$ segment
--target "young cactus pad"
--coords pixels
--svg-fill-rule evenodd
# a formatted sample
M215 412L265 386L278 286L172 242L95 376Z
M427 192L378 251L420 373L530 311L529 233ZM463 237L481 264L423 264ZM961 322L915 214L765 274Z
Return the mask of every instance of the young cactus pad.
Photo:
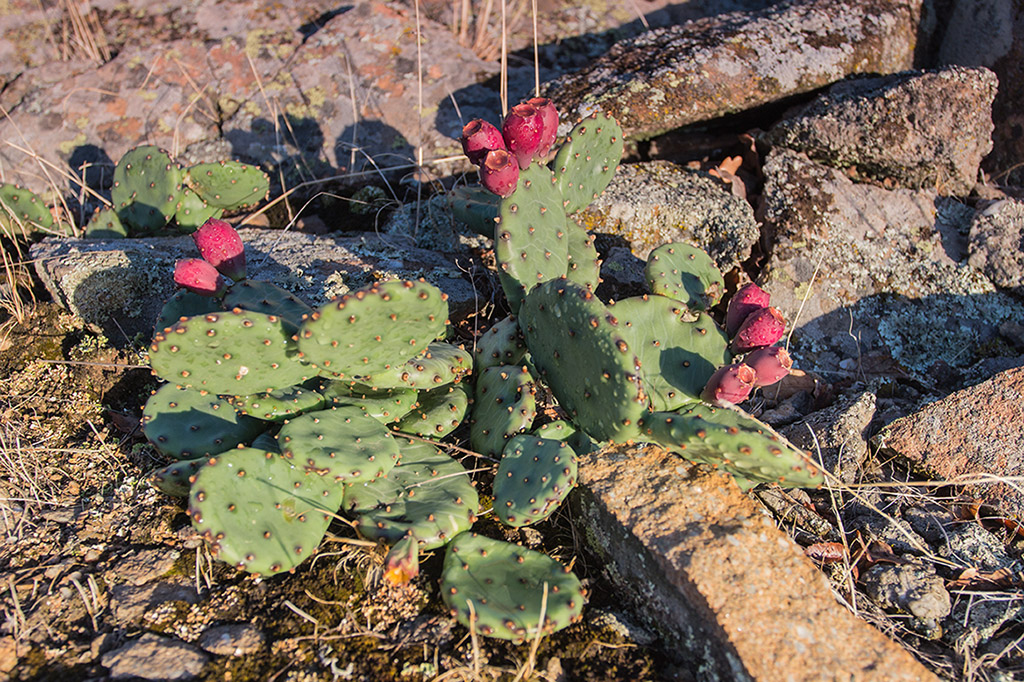
M54 221L49 209L38 195L15 184L0 183L0 225L6 235L21 234L28 234L40 229L45 230L53 228Z
M153 472L148 478L151 485L165 494L177 497L188 497L191 487L191 479L208 461L209 457L201 457L193 459L178 460Z
M142 428L147 438L162 453L178 459L189 459L214 455L235 448L241 444L248 443L266 428L265 424L251 417L239 415L229 402L211 393L190 389L169 383L164 385L149 398L143 411Z
M429 344L444 333L448 315L447 296L435 287L425 282L401 281L394 280L371 286L347 295L320 308L304 323L298 334L298 344L304 359L326 372L345 378L370 375L401 364L424 351Z
M182 187L181 200L176 209L174 218L180 232L189 234L193 232L211 218L220 218L223 214L224 210L209 204L195 192L187 187Z
M480 372L489 367L499 365L516 365L520 363L526 354L526 346L515 317L509 315L495 323L477 339L474 355L476 372Z
M614 175L623 154L623 133L618 123L603 114L596 113L577 124L570 133L554 159L553 165L560 192L564 199L564 211L568 214L586 207L604 191Z
M141 146L128 151L120 160L114 170L111 199L121 221L126 226L144 232L152 232L165 226L174 217L181 199L183 175L180 166L172 160L167 152L154 146Z
M269 178L257 167L233 161L222 161L214 163L202 163L188 168L184 179L188 186L204 201L210 206L224 210L233 211L254 205L265 198L269 190Z
M477 378L470 432L470 444L473 449L481 454L495 455L503 451L507 438L530 428L537 414L536 401L532 385L533 378L525 367L507 366L496 366L485 369Z
M566 442L524 434L513 437L506 445L496 474L493 488L495 513L502 522L509 526L518 527L540 522L548 518L557 508L576 484L578 466L575 454Z
M85 237L96 239L113 239L124 238L128 236L128 231L113 208L104 208L98 210L94 213L86 227Z
M443 386L427 391L420 392L416 404L411 411L397 422L396 429L401 432L424 437L441 438L455 430L466 416L469 402L469 392L465 385L460 383Z
M342 501L344 487L330 479L306 472L299 463L264 450L246 448L228 452L211 460L198 471L191 489L189 511L195 530L207 539L218 558L244 570L262 575L271 575L292 569L308 557L319 545Z
M581 585L577 577L563 565L541 553L508 543L467 532L459 535L449 545L442 570L441 587L442 598L460 623L486 636L520 642L563 629L580 618L584 600Z
M645 270L648 285L652 293L675 299L684 303L689 308L697 310L708 310L719 302L724 294L725 286L723 276L715 263L705 251L691 245L682 243L671 243L660 246L649 255Z

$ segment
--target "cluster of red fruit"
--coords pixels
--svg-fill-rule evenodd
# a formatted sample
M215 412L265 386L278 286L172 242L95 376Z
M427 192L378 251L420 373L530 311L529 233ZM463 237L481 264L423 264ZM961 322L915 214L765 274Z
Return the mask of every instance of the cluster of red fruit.
M559 115L550 99L535 97L514 106L507 114L500 130L492 124L482 119L474 119L463 128L461 140L464 152L474 164L478 166L482 186L501 197L508 197L517 187L520 170L526 169L532 161L545 158L556 139Z
M735 354L747 353L741 361L719 368L709 380L702 394L702 399L716 406L739 403L747 399L754 388L772 385L791 373L792 360L784 348L773 345L785 334L785 321L779 310L770 306L770 295L755 284L749 283L739 289L729 302L726 315L726 332L732 338L731 349Z
M246 263L243 243L239 235L230 224L224 221L211 218L191 235L203 258L182 259L176 263L174 274L175 283L196 294L217 297L225 294L226 288L222 275L234 281L238 281L246 277Z

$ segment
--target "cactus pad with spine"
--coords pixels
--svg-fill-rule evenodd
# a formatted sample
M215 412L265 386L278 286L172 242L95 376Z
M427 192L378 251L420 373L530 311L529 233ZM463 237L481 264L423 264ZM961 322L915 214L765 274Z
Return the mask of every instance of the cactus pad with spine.
M573 213L587 206L605 190L614 175L623 154L623 133L617 122L603 114L595 113L578 123L569 134L553 161L553 167L560 191L564 198L564 212Z
M196 194L210 206L224 210L233 211L257 204L267 196L269 189L269 177L257 167L233 161L222 161L213 163L202 163L188 168L185 177L185 182Z
M478 186L469 186L461 185L452 189L447 195L451 208L453 216L476 232L489 238L493 238L495 221L498 216L498 197L488 190Z
M208 204L203 198L187 187L183 187L180 202L176 209L174 218L180 232L189 234L195 231L211 218L220 219L225 210Z
M573 283L562 280L543 284L527 296L520 311L520 321L534 365L560 404L580 427L596 440L626 441L639 434L637 423L646 410L647 399L640 381L637 355L632 348L632 337L603 303L591 292Z
M386 371L358 377L361 382L381 388L404 387L420 390L428 390L459 381L472 370L473 362L472 356L468 351L448 343L434 342L429 344L424 352L399 365L394 365Z
M228 310L238 307L246 310L274 315L282 319L285 324L285 330L290 335L296 333L307 317L312 315L314 309L290 292L269 282L245 279L234 283L230 286L223 302L223 307Z
M199 457L201 458L179 460L157 470L151 473L148 479L151 485L162 492L175 497L188 497L191 486L191 479L208 461L210 457Z
M6 235L22 234L27 235L37 230L51 230L54 226L54 219L49 209L40 197L31 191L14 184L0 183L0 227Z
M566 216L562 206L562 199L550 170L542 164L532 164L529 168L521 172L517 189L499 203L499 221L495 228L495 253L501 285L510 304L514 310L527 292L542 282L564 277L568 266L568 242L566 238Z
M145 233L154 231L166 226L175 215L181 196L183 176L180 165L173 161L167 152L156 147L147 145L129 150L120 160L114 170L111 197L114 209L124 225Z
M584 228L569 220L566 225L568 249L568 261L566 275L568 280L592 291L596 290L600 282L600 269L601 261L595 245L595 240Z
M334 481L351 483L370 481L386 474L395 466L399 456L399 448L391 433L384 425L355 406L345 405L336 408L307 413L287 422L279 431L278 440L283 456L294 460L297 466L309 472Z
M228 452L211 459L196 475L190 494L189 511L195 530L208 541L217 558L249 572L267 576L290 570L309 557L319 545L342 501L343 486L329 479L307 472L298 463L271 452L250 448Z
M525 343L515 317L510 315L496 322L478 338L474 352L475 369L480 372L489 367L499 365L516 365L521 362L526 353Z
M509 366L493 366L478 375L472 407L472 416L470 428L470 442L473 449L481 454L494 455L501 453L508 438L530 428L537 414L536 400L532 388L533 378L525 367Z
M458 462L429 444L396 436L402 453L400 464L390 471L386 477L372 482L346 486L342 510L357 518L359 530L364 536L393 543L410 535L415 537L421 549L430 549L444 545L459 533L469 529L476 519L479 501L468 471Z
M183 318L199 316L222 311L218 300L209 296L205 296L191 292L185 289L180 289L163 305L154 328L159 332L171 328Z
M640 375L653 411L673 410L697 399L716 368L731 361L727 338L707 314L690 312L676 299L655 295L623 299L608 308L630 340L630 344L640 361Z
M441 438L455 430L466 416L469 402L469 392L464 384L452 384L419 393L417 402L411 411L396 423L395 428L401 432L431 438Z
M228 401L213 394L190 389L169 383L159 388L148 400L143 411L142 426L144 434L159 451L177 459L191 459L218 454L249 442L267 427L259 421L248 416L239 415Z
M191 317L178 322L167 330L157 332L150 347L150 362L154 372L166 380L219 394L238 395L266 392L299 384L315 374L311 367L298 362L295 346L282 320L275 316L235 308L231 311Z
M321 409L325 405L327 398L313 387L316 380L302 384L263 393L229 397L227 399L239 413L265 421L280 422L307 412Z
M448 314L447 297L434 286L424 282L400 281L394 280L369 286L331 302L316 310L298 332L298 345L305 360L312 363L323 372L347 378L374 374L402 364L425 350L429 344L444 333Z
M495 513L504 524L515 527L525 526L545 520L553 513L576 484L578 464L575 454L566 442L524 434L513 437L506 445L496 473L493 488Z
M335 380L327 383L323 390L324 395L336 405L353 405L383 424L389 424L402 418L412 410L419 395L416 390L409 388L376 388L361 384Z
M708 310L720 301L725 291L724 279L716 264L707 253L699 248L683 243L671 243L662 245L650 253L645 269L645 277L652 293L675 299L684 303L689 308L697 310Z
M85 238L108 239L124 238L128 236L128 231L113 208L103 208L94 213L86 227Z
M539 634L550 634L566 627L580 618L584 600L581 584L574 574L558 562L541 553L508 543L467 532L459 535L450 543L446 552L441 579L441 597L461 624L486 636L520 642L531 640ZM542 605L545 618L541 622Z

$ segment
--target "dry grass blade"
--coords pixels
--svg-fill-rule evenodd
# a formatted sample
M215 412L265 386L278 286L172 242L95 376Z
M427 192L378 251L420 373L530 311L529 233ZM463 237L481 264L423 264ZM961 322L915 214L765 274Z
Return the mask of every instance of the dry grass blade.
M61 40L60 59L66 61L82 55L98 64L103 64L111 60L112 54L95 10L87 5L84 15L77 0L61 0L59 6L63 12L61 23Z

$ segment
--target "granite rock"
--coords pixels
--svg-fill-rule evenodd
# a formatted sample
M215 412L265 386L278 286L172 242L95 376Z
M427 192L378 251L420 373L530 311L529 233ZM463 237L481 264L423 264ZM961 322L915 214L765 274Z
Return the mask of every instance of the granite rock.
M971 222L969 230L969 263L980 270L998 287L1007 289L1024 298L1024 201L1016 199L1004 199L990 204L977 212Z

